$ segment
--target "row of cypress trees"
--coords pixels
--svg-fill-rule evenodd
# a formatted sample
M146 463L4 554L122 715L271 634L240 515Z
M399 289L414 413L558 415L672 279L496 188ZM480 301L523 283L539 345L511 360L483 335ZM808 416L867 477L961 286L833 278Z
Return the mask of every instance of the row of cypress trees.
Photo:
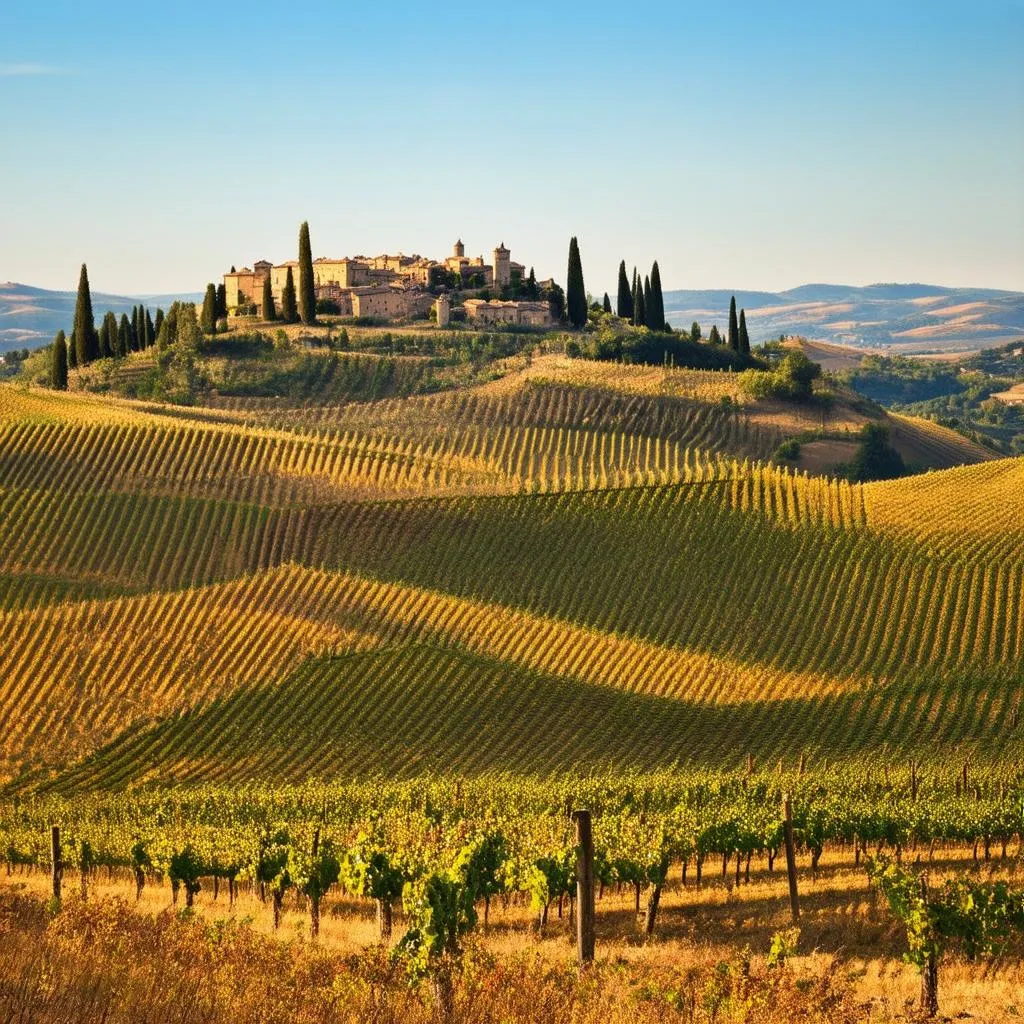
M155 321L143 304L133 307L131 318L123 312L120 319L111 311L107 311L97 331L86 264L81 267L71 338L69 340L63 330L58 331L54 339L51 356L51 385L58 389L66 389L69 368L85 366L97 359L126 356L129 352L145 350L155 344L164 319L163 310L157 309Z
M634 267L632 286L626 276L625 262L621 261L619 270L617 315L638 326L646 326L652 330L663 331L666 327L660 270L656 260L653 264L651 273L641 281ZM566 313L572 327L581 328L587 323L587 302L581 260L577 239L574 235L570 241L569 250L566 295ZM611 302L606 292L602 305L606 312L611 312Z
M745 317L745 310L741 309L737 320L736 296L732 296L730 304L727 344L730 349L742 355L750 356L750 342Z
M659 265L655 259L650 273L641 280L635 267L632 276L632 285L627 277L625 262L620 262L618 281L616 313L619 317L629 320L634 326L645 326L654 331L664 331L667 327L664 311L664 303ZM610 311L610 301L606 303L606 311Z

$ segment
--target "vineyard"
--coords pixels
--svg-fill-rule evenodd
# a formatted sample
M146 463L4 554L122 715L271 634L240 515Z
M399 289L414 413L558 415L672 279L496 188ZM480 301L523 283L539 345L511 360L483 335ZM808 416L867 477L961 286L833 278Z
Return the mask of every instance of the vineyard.
M430 980L441 1012L464 991L445 972L468 969L488 918L502 936L562 937L575 910L578 843L569 811L590 808L601 942L713 932L731 949L730 908L744 891L773 964L792 954L786 932L783 795L790 795L808 942L828 949L837 912L870 942L893 942L876 910L842 911L844 894L884 893L895 913L929 914L902 862L952 879L933 895L937 918L976 934L966 903L990 905L1009 923L1019 911L1014 880L1024 822L1024 779L1018 762L1024 689L1024 460L997 460L951 431L905 417L888 420L894 443L936 471L884 483L853 484L772 461L782 440L822 426L819 411L746 399L731 374L558 359L511 360L492 382L435 393L373 398L378 364L360 355L318 379L315 402L237 393L188 409L94 394L0 386L0 703L0 849L9 885L31 888L63 873L66 889L128 897L156 911L170 903L215 910L219 897L278 927L324 928L343 949L380 939L391 945L389 999L404 985L391 972ZM842 403L828 411L825 438L853 437L865 415ZM704 962L673 984L694 987L693 1006L726 983ZM930 971L940 938L907 930ZM1002 950L1014 928L974 938L976 953ZM764 977L777 996L782 976L804 1013L808 997L792 975ZM372 937L357 922L364 912L377 915Z
M232 402L188 410L92 395L7 387L0 390L0 629L0 680L9 725L0 739L0 771L9 778L88 788L156 777L192 782L359 774L370 749L377 769L408 776L426 769L564 771L579 765L651 769L685 764L734 765L738 758L809 755L856 760L883 751L927 757L941 744L957 744L979 762L999 763L1018 744L1024 649L1024 462L988 461L883 484L850 485L765 462L783 435L772 410L745 402L728 373L617 366L543 357L483 387L427 396L330 406ZM904 418L899 429L936 437L937 453L957 451L956 434ZM283 750L273 764L260 756L270 742Z

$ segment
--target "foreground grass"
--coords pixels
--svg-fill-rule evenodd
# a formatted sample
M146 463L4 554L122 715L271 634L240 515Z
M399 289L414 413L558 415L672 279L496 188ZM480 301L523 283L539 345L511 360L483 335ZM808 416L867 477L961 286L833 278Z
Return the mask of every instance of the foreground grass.
M749 884L734 886L712 869L700 890L680 884L677 868L664 897L655 940L644 941L629 891L606 890L597 907L598 962L582 978L575 966L568 906L560 919L554 906L543 934L536 933L530 908L518 902L492 904L489 927L475 932L457 987L456 1024L683 1022L879 1022L912 1020L919 984L915 969L900 960L906 945L900 930L868 891L864 873L839 852L826 854L815 879L801 869L801 930L797 954L781 969L766 964L773 935L789 926L785 877L756 866ZM216 899L206 882L192 913L171 906L169 885L147 884L137 905L128 874L94 875L86 901L77 896L77 877L66 877L64 909L54 918L46 910L47 875L36 872L0 879L0 1020L52 1022L199 1022L354 1021L416 1023L438 1020L428 985L411 989L401 968L378 943L372 905L335 892L325 902L320 940L308 941L308 909L291 899L275 935L271 908L245 887L231 908L223 887ZM947 958L942 967L940 993L943 1016L991 1023L1016 1020L1024 1008L1024 966L1016 949L1014 955L987 967ZM934 878L970 869L970 850L949 850L929 865ZM1018 879L1017 857L980 866L983 874ZM404 930L399 913L394 938Z
M357 1022L414 1024L438 1019L427 987L410 988L402 971L379 945L348 956L298 940L276 942L243 925L203 920L166 911L157 915L139 914L121 899L67 900L60 914L51 919L40 897L0 893L0 1017L5 1020L52 1022L233 1022ZM848 982L826 969L813 973L749 966L743 957L708 965L693 961L668 967L620 957L606 958L582 977L567 956L555 964L534 953L499 956L476 944L466 956L456 987L455 1022L595 1022L730 1021L772 1022L785 1020L842 1021L860 1019Z

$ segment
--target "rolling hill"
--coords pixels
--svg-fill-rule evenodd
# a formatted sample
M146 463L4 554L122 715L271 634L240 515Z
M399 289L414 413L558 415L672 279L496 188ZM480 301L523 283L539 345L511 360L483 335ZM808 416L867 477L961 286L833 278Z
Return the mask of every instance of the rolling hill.
M734 763L749 751L766 758L810 750L841 760L960 745L981 760L1001 760L1019 745L1024 599L1024 460L995 460L949 430L909 418L893 419L894 435L946 470L882 484L852 485L765 463L793 413L779 404L734 402L734 375L598 364L547 356L484 387L425 397L336 405L231 402L227 408L187 410L87 394L0 385L0 693L8 726L0 739L0 777L66 789L118 787L148 779L188 782L503 768L525 771ZM864 415L842 406L836 418Z
M863 287L821 284L809 284L778 293L736 292L737 305L745 309L752 342L758 343L784 334L804 336L813 340L902 353L963 352L1002 345L1024 336L1024 293L975 288L952 288L913 284L880 284ZM674 327L688 327L695 320L702 324L705 335L715 321L721 331L727 322L731 292L724 290L666 291L665 296L666 317Z
M11 349L34 348L51 342L57 330L62 329L69 333L74 319L76 291L55 291L13 282L0 283L0 353ZM100 316L108 309L119 315L123 313L130 315L133 307L141 303L149 307L169 307L174 300L202 301L202 293L192 294L125 296L94 292L92 296L94 308Z

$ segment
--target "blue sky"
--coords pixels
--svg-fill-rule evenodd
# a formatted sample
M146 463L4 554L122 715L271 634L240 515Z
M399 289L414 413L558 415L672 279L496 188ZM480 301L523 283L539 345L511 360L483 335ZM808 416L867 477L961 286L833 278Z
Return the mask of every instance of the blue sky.
M368 12L343 4L54 3L0 5L0 279L71 289L85 259L95 289L127 293L195 291L234 264L294 257L298 224L309 219L315 256L402 251L441 256L460 235L472 256L503 242L540 276L564 278L568 237L578 235L589 290L612 289L619 258L645 267L658 258L665 287L784 288L807 282L911 281L1024 289L1024 0L968 3L527 3L374 3Z

